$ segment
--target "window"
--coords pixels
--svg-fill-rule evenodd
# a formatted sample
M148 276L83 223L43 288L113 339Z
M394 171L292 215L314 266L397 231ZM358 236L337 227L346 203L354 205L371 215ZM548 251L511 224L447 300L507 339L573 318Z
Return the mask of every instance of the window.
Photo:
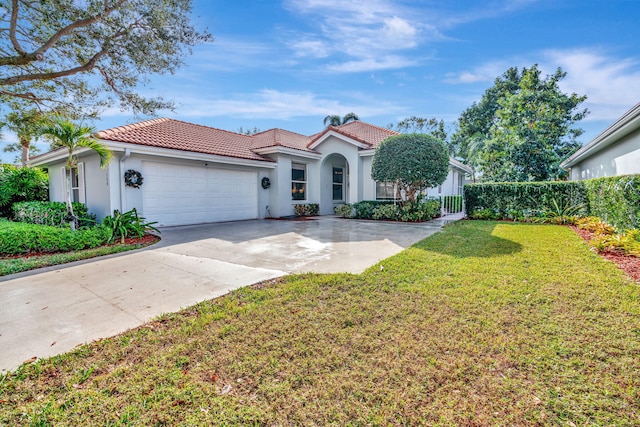
M376 182L376 200L396 200L397 196L396 187L394 182Z
M306 165L292 163L292 200L306 200L306 185L307 181L306 172Z
M333 201L344 201L344 168L340 167L333 167L332 177L333 187Z
M83 164L80 163L70 169L62 168L63 185L63 189L65 196L68 188L71 193L71 201L76 202L85 203L84 175L83 170Z

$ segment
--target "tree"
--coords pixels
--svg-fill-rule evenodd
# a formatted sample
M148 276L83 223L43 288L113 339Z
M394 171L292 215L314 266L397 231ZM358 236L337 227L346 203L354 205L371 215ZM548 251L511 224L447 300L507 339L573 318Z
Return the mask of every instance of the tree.
M152 113L158 109L171 107L171 103L160 99L147 99L136 93L137 86L148 82L147 75L155 73L173 73L183 62L183 57L195 44L212 40L209 34L198 31L190 24L191 0L87 0L79 2L71 0L43 1L14 0L3 2L0 8L0 21L3 27L0 37L0 100L5 104L10 103L36 104L51 109L63 106L78 111L89 105L95 108L111 104L114 93L123 108L131 107L136 113Z
M452 156L456 154L456 147L452 144L450 142L448 133L445 127L445 122L441 119L412 116L399 121L397 124L390 123L386 128L402 133L414 133L431 135L445 142L450 155Z
M325 117L323 122L325 126L329 125L330 126L339 126L348 123L352 121L356 121L360 120L358 115L352 112L345 114L344 118L337 115L328 115Z
M47 115L36 109L21 111L14 111L6 115L4 121L1 125L17 135L19 140L19 144L12 144L5 147L4 152L21 151L21 163L23 167L26 166L29 156L30 150L34 149L37 150L32 144L32 140L38 136L41 128L42 128L51 122Z
M449 156L444 142L431 135L419 134L404 134L386 138L376 149L372 165L372 179L379 182L393 182L397 184L403 203L408 202L413 206L416 201L417 196L427 189L442 184L447 177L449 166Z
M559 166L561 161L581 146L576 140L583 130L572 127L589 113L586 109L578 110L578 106L587 98L574 93L569 95L562 92L557 83L567 75L559 67L554 74L541 78L541 71L535 65L529 69L523 68L521 73L515 68L511 68L500 78L496 79L496 84L486 92L480 104L474 104L464 112L459 121L459 130L455 137L464 142L466 160L481 171L483 181L540 181L562 178L565 172Z
M76 230L78 223L78 219L73 210L71 196L71 175L73 168L77 166L77 159L76 152L78 148L88 148L96 152L100 159L100 167L103 168L107 166L111 158L111 152L107 147L96 140L92 135L94 129L84 126L78 126L69 120L61 119L57 122L42 129L42 134L47 136L52 139L52 149L62 148L67 150L67 161L66 165L67 173L66 186L67 198L66 202L68 214L71 219L71 228Z

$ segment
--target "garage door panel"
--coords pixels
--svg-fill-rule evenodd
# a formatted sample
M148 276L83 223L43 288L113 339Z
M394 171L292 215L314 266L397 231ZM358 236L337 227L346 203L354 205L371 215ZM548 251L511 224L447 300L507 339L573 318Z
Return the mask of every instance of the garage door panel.
M143 214L150 221L156 221L161 225L177 225L250 219L257 219L258 177L256 172L218 169L150 162L143 162L143 171L146 178L143 187Z

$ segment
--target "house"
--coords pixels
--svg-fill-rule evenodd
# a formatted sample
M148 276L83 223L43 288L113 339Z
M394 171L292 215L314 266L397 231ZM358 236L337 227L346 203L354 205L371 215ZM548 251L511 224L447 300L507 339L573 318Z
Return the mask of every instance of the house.
M386 183L376 183L371 178L371 167L375 148L384 140L396 132L359 121L325 129L318 134L307 136L280 129L273 129L250 136L166 118L160 118L98 132L96 136L113 152L113 159L106 169L100 169L97 155L86 148L78 152L78 165L69 176L65 171L65 151L57 150L32 158L31 165L47 168L50 178L50 200L66 200L65 180L71 178L73 199L87 204L89 210L101 218L116 210L127 211L136 208L141 215L163 226L287 216L294 214L294 204L318 203L322 214L332 214L335 205L393 197L393 186ZM460 194L466 175L472 171L466 166L451 158L448 178L440 187L429 190L429 195ZM131 182L131 177L140 178L142 183Z
M601 177L632 174L640 174L640 103L638 103L591 141L561 163L561 167L568 170L570 180L581 180Z

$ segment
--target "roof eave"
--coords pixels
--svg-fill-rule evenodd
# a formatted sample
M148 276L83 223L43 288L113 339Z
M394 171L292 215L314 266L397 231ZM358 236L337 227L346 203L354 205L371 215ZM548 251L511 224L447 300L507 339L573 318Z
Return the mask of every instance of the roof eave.
M584 159L607 147L621 138L640 128L640 103L638 103L624 114L592 140L569 157L559 165L563 168L570 168Z

